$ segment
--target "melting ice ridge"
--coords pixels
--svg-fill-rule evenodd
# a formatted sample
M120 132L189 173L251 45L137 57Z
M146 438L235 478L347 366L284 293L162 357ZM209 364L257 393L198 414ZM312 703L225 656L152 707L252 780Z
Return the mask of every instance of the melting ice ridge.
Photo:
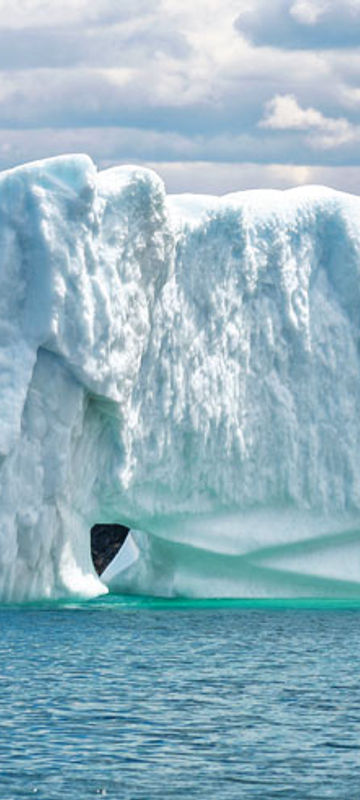
M0 399L0 599L16 600L77 594L89 596L111 589L164 595L269 597L360 594L360 422L359 417L360 199L321 187L237 193L220 198L188 195L166 197L161 181L153 172L135 167L120 167L98 173L87 155L59 157L17 168L0 175ZM127 543L99 581L90 558L90 527L97 522L123 523L133 529Z

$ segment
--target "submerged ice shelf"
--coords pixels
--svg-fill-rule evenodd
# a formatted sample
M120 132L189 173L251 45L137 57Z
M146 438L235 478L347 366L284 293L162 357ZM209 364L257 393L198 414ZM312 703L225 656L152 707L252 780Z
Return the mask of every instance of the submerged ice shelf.
M149 170L125 166L98 173L89 157L76 154L26 165L0 175L1 290L0 295L0 597L6 601L77 594L88 596L107 590L92 568L89 531L96 522L120 523L131 528L126 547L101 577L115 590L170 595L231 596L360 595L360 324L360 199L317 186L285 191L250 191L219 198L189 195L166 197L161 180Z

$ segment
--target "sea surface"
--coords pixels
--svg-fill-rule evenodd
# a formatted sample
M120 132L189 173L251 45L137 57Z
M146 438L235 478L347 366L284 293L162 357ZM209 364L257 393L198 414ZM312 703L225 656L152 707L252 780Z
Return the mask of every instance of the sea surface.
M193 603L177 601L167 602L110 597L90 603L46 606L2 607L0 616L0 800L35 797L44 800L87 800L101 796L112 800L223 799L281 798L355 800L360 797L360 604L215 601Z

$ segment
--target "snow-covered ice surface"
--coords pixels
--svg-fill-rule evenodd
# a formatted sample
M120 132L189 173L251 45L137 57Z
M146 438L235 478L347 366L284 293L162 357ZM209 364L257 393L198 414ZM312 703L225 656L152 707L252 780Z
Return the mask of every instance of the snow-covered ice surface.
M76 154L27 165L0 175L0 597L6 601L79 594L87 597L107 590L92 569L89 528L96 522L118 522L133 528L126 548L103 575L110 589L168 595L216 596L360 595L360 199L317 186L285 191L250 191L219 198L188 195L167 197L156 174L136 167L122 167L98 173L89 157Z

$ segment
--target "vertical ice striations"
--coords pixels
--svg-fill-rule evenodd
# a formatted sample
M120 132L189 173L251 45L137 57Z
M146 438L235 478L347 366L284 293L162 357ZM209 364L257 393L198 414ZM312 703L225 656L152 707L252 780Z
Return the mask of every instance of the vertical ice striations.
M29 165L3 174L0 179L1 286L0 357L1 412L0 427L0 593L5 600L62 595L69 591L88 595L105 589L94 574L90 556L89 529L96 520L116 519L118 495L123 491L130 465L130 440L136 414L133 396L142 362L150 341L153 311L169 272L173 242L165 215L162 185L154 175L135 168L118 170L98 176L88 156L69 156Z
M126 550L103 576L111 588L162 594L275 596L360 593L360 426L359 419L360 199L326 189L311 187L283 192L245 192L221 198L183 196L166 198L159 178L147 170L127 166L98 173L87 156L67 156L21 167L0 176L0 393L0 596L12 600L77 593L89 596L105 589L91 566L89 529L96 522L121 522L134 528Z

